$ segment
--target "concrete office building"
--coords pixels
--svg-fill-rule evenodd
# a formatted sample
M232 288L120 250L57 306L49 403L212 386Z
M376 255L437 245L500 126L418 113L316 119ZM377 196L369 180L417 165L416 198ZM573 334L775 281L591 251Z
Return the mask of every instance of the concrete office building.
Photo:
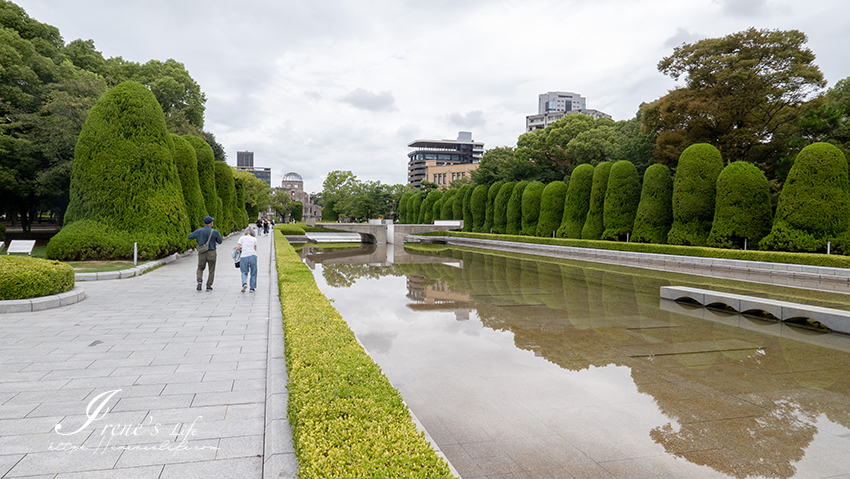
M468 176L469 172L477 168L480 160L484 153L484 143L472 141L472 132L459 132L457 140L416 140L407 145L414 149L408 153L408 185L418 189L422 180L430 181L438 184L442 188L447 188L451 181Z
M587 109L587 102L586 98L576 93L570 92L549 92L538 95L538 115L530 115L526 117L526 132L531 132L536 130L543 129L567 115L578 113L593 117L594 119L605 118L611 118L611 116L603 112L592 109Z
M271 186L271 168L254 167L254 154L250 151L237 151L237 164L236 169L240 171L246 171L252 173L254 176L263 181L269 186Z

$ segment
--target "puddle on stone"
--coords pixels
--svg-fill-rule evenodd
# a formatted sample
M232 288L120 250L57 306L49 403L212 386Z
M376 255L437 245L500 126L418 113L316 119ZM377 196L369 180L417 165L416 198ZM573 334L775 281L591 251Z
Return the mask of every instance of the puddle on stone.
M316 253L307 247L303 254L318 283L451 462L465 478L520 472L530 477L591 477L610 473L619 477L716 477L755 478L830 477L850 472L850 338L658 299L661 285L690 286L847 309L845 295L574 261L558 260L480 250L443 248L438 254L423 255L372 247L353 252Z

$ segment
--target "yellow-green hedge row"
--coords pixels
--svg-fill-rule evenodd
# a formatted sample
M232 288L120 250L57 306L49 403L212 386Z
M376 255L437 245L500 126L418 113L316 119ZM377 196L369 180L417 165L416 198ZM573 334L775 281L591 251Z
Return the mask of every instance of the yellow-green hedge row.
M742 260L843 268L850 268L850 257L836 254L800 253L769 251L727 249L704 247L609 241L538 237L530 236L471 233L452 231L440 231L442 232L421 233L422 236L442 236L459 237L551 245L637 252Z
M0 259L0 300L26 299L62 293L73 289L75 284L75 276L73 268L69 265L61 262L29 257L2 255Z
M293 440L299 464L298 478L453 478L445 461L439 457L416 428L400 395L356 340L353 333L337 311L319 290L310 271L281 234L275 234L276 262L284 322L286 360L289 377L288 417L293 431Z

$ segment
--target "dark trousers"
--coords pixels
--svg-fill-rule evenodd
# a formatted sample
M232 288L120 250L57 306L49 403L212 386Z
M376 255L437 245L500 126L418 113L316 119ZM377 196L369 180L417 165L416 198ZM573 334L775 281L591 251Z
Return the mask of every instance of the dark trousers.
M215 275L216 257L217 259L216 250L209 250L198 254L197 282L201 283L203 280L203 273L206 266L209 265L209 272L206 285L208 289L213 283Z

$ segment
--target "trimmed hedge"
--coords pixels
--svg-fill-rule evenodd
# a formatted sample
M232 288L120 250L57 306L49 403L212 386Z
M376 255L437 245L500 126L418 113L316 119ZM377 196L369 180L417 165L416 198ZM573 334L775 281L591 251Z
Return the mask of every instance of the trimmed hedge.
M195 150L191 144L180 136L175 134L170 134L174 147L174 160L179 174L182 191L188 219L188 229L192 231L203 226L203 218L208 215L204 198L200 188L197 156Z
M600 162L594 169L593 179L587 217L585 223L582 228L581 239L587 239L596 240L600 239L604 230L604 202L607 189L607 185L612 163L608 162Z
M419 218L419 224L431 224L434 220L433 213L435 204L442 198L442 193L436 190L429 193L428 195L422 203Z
M188 219L177 169L172 154L173 142L167 131L162 109L151 91L140 83L129 81L120 84L104 93L91 109L77 141L71 174L70 199L65 219L67 225L84 220L96 221L111 228L143 234L162 242L159 246L167 255L188 248ZM67 235L60 230L59 236Z
M630 161L622 160L614 163L611 168L604 203L603 223L605 228L600 239L611 240L621 240L633 230L636 213L640 201L641 189L639 176L635 167Z
M399 205L397 213L398 218L400 222L404 223L408 223L408 214L407 216L408 208L408 202L413 193L410 192L404 192L399 201Z
M667 238L669 244L701 246L705 245L712 226L715 204L717 179L724 166L720 152L712 145L705 143L698 143L687 147L680 156L673 187L673 222Z
M556 237L577 239L581 238L581 231L586 221L589 206L593 180L594 167L589 164L582 164L575 168L571 174L561 224L556 233Z
M443 197L443 203L441 207L440 216L441 220L453 220L453 209L454 201L456 194L458 190L454 190L448 190Z
M458 188L455 196L455 200L452 206L452 220L463 220L463 214L464 188Z
M187 134L182 137L194 148L196 155L199 187L203 196L207 214L211 216L217 221L221 215L221 201L216 190L214 166L214 152L208 143L203 139L196 136Z
M494 209L493 232L499 234L506 232L507 222L507 207L516 182L507 182L501 186L494 202Z
M536 230L536 236L549 237L559 228L562 220L566 197L568 189L567 185L562 181L555 181L547 185L542 193L540 204L540 210L539 219Z
M6 229L4 224L0 222L0 241L4 241L6 236Z
M515 242L610 250L664 254L698 257L731 259L817 266L845 268L850 268L850 257L836 254L801 253L793 252L723 249L718 248L672 245L668 245L626 242L615 242L600 240L532 237L513 235L502 235L458 232L454 231L438 231L440 232L421 233L422 236L438 236L461 237Z
M473 190L470 202L471 205L470 210L472 214L473 224L472 231L477 232L484 232L483 228L485 224L486 216L487 199L489 188L485 185L478 185Z
M233 219L234 207L233 203L236 201L236 194L232 172L232 168L224 162L220 161L213 161L216 186L216 191L221 201L221 206L220 217L214 217L216 228L221 230L225 235L237 230L237 226L234 217Z
M9 300L26 299L64 293L74 288L75 282L75 275L73 267L62 262L25 256L2 255L0 259L0 300Z
M235 190L234 213L234 221L237 230L245 229L248 225L248 215L244 199L244 180L241 178L235 178ZM297 215L293 215L297 221L301 221L301 212L299 211ZM231 174L233 173L232 166L231 168Z
M521 229L521 234L531 236L535 235L540 213L540 204L542 195L545 185L539 181L535 181L528 184L524 190L522 195L521 212L522 210Z
M143 232L129 232L119 229L91 220L81 220L65 226L55 235L51 239L46 248L47 258L66 261L105 260L132 259L134 242L138 244L138 258L142 260L151 260L163 257L174 252L178 245L173 237L165 237Z
M524 191L530 182L522 180L515 185L508 203L506 215L506 233L516 235L520 234L522 231L522 199Z
M285 353L288 376L288 417L292 427L294 448L299 465L298 478L357 478L376 477L409 478L453 478L448 465L439 457L413 423L408 409L401 396L361 346L339 313L319 290L311 273L295 251L281 235L275 235L276 261L283 321Z
M474 221L472 209L472 194L474 190L473 185L466 185L462 187L462 191L465 189L463 193L463 203L462 207L463 213L463 226L462 231L472 231L474 226Z
M280 232L284 235L288 236L299 235L305 235L305 229L297 225L293 224L286 223L284 224L275 225L275 229Z
M717 180L715 214L711 231L707 240L707 246L723 248L742 248L746 238L748 248L757 248L760 240L770 232L772 225L772 210L770 200L770 187L767 179L759 168L747 162L738 161L730 164L723 169Z
M847 161L843 153L836 146L820 142L805 147L797 156L780 195L772 230L759 244L759 248L772 250L821 252L826 250L827 241L831 241L833 251L842 254L850 254L848 231L850 224L850 190Z
M422 196L423 196L422 192L418 192L411 197L409 207L408 205L409 224L418 224L420 220L418 220L420 213L423 200Z
M500 181L497 181L489 187L488 192L485 217L485 222L481 232L489 232L493 231L495 211L495 201L501 187L504 183Z
M661 244L666 243L668 233L672 223L672 200L673 182L671 173L667 165L655 164L645 170L640 202L636 214L634 229L631 240L635 242Z

